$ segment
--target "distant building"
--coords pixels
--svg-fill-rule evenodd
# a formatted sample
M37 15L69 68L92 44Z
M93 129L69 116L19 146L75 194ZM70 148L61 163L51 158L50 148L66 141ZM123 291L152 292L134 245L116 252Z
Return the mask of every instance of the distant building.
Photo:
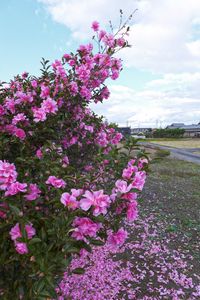
M166 129L170 129L181 128L182 126L186 126L185 125L184 123L172 123L172 124L166 127Z
M131 134L134 135L140 134L144 134L152 131L152 128L132 128L131 130Z
M129 127L117 127L116 130L124 135L124 136L131 135L131 128Z
M200 137L200 122L197 124L186 125L183 123L173 123L170 125L165 128L167 129L177 129L175 128L183 129L185 130L184 137Z

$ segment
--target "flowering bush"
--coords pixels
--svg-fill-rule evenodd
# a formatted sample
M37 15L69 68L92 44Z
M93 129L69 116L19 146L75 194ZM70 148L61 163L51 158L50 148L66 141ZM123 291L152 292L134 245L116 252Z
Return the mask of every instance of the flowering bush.
M61 60L57 60L50 66L48 61L42 60L42 74L38 78L25 73L17 76L7 84L1 84L0 93L0 207L0 294L3 299L45 299L49 297L56 297L55 286L58 282L63 271L71 262L73 253L79 253L81 249L92 251L91 245L103 245L106 241L115 246L122 245L127 235L126 231L121 226L121 221L124 216L131 221L137 217L137 197L144 185L146 174L144 170L148 160L143 157L132 159L127 155L118 151L117 146L123 136L106 124L89 109L89 103L94 102L101 102L109 97L109 91L105 84L106 78L117 79L122 68L121 60L114 57L115 52L129 45L125 39L129 29L126 25L121 26L117 36L99 29L99 22L93 22L92 27L95 33L94 39L97 43L99 51L93 54L93 44L81 45L75 54L64 54ZM81 273L85 271L79 268L72 271L76 273ZM127 144L130 154L132 147Z

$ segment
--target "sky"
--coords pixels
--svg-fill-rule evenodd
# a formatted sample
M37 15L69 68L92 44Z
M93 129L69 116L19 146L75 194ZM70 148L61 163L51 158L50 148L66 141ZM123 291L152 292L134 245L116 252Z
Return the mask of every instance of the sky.
M94 111L100 115L104 115L109 122L117 122L120 126L143 127L163 127L174 122L181 122L188 124L200 122L200 0L82 0L0 0L0 81L8 81L15 75L27 71L31 74L40 75L40 61L42 57L53 61L60 58L63 54L76 50L80 44L88 43L93 33L91 29L91 21L98 20L102 28L108 28L108 20L112 21L114 27L118 25L119 19L119 9L123 10L124 16L128 16L133 11L137 9L130 23L131 30L128 39L132 47L122 51L118 54L122 58L124 67L119 79L115 81L109 81L108 86L111 92L111 97L102 104L95 104L91 106Z

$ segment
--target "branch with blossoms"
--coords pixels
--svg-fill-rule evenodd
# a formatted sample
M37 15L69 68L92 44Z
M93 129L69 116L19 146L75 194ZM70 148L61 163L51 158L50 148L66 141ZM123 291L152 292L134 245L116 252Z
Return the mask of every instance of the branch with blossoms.
M38 78L25 73L17 76L6 85L1 84L0 89L0 230L0 294L3 299L44 299L56 297L55 286L59 281L64 270L70 265L74 253L80 253L82 249L92 251L93 245L102 245L107 242L115 246L122 245L127 235L126 231L120 227L124 218L132 222L137 216L137 198L144 186L148 161L144 155L131 160L131 148L128 155L121 154L117 146L122 138L121 134L102 121L89 107L90 102L97 103L109 98L109 91L105 83L108 78L117 79L122 68L122 61L114 56L117 51L128 46L125 36L129 29L122 26L123 31L116 36L100 29L98 22L93 22L92 27L96 35L101 51L94 53L92 44L81 45L75 53L64 54L61 60L56 60L51 66L47 60L42 60L42 74Z

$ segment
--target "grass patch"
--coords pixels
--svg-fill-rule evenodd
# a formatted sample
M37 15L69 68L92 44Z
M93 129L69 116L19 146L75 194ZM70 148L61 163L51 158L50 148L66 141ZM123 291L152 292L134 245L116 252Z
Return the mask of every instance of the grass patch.
M198 148L200 149L200 139L176 139L172 140L160 139L153 139L155 140L150 140L151 143L155 143L160 145L172 147L177 148ZM200 150L199 152L200 155Z
M195 154L200 155L200 151L194 151L196 152L192 152Z
M170 155L170 151L168 150L163 149L160 149L156 150L155 154L155 158L162 158L166 157Z

